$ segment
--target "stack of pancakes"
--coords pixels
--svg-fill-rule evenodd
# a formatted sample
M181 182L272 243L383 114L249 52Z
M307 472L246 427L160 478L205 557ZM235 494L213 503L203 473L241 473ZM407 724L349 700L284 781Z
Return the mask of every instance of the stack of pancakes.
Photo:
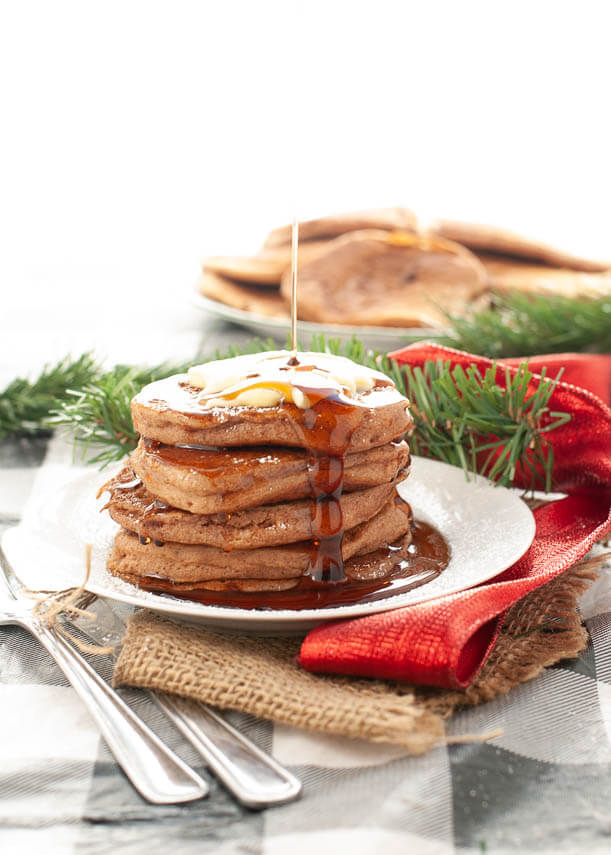
M111 492L107 507L112 518L121 525L108 561L109 572L150 589L182 591L276 591L294 588L311 566L315 538L311 475L311 454L298 427L314 413L285 400L274 406L203 407L200 389L190 385L186 374L151 383L132 402L133 421L142 438L124 469L101 489ZM341 548L347 578L374 580L392 572L388 560L361 560L392 543L395 557L406 556L411 539L409 508L396 498L396 484L406 476L410 457L403 437L411 422L406 400L388 383L359 394L350 412L349 438L343 458L343 489L339 498L344 530Z
M300 223L300 279L298 312L301 320L323 323L371 326L418 327L447 326L446 312L460 316L488 304L492 292L506 293L515 290L537 294L563 294L567 296L600 296L611 293L611 261L585 257L497 227L439 219L424 230L409 208L391 208L353 212ZM204 259L199 289L202 294L230 306L269 317L287 319L289 315L291 240L289 225L272 231L257 256L248 257L216 257Z

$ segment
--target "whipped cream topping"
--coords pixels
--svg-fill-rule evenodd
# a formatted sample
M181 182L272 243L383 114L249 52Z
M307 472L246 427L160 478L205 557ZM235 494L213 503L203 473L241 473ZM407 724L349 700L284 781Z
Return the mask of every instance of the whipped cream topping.
M191 367L188 372L188 384L201 389L200 400L205 408L220 407L246 406L257 408L273 407L283 402L290 402L305 410L322 397L336 396L345 401L356 401L357 396L379 385L392 386L392 381L382 373L357 364L345 357L325 353L305 352L292 353L286 350L238 356L230 359L214 361Z

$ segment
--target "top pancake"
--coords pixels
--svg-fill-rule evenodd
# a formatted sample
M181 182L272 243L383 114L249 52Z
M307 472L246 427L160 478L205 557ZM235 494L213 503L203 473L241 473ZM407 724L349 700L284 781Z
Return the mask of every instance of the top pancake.
M291 403L284 403L277 406L260 408L243 406L204 408L199 398L201 390L187 384L187 375L175 375L145 386L133 400L131 406L134 427L142 436L171 445L196 445L220 447L267 445L307 448L309 444L302 430L311 410L303 410ZM344 428L350 436L345 453L356 452L383 445L404 435L413 422L408 411L408 401L391 385L358 394L345 416L346 424ZM326 419L321 418L321 431Z

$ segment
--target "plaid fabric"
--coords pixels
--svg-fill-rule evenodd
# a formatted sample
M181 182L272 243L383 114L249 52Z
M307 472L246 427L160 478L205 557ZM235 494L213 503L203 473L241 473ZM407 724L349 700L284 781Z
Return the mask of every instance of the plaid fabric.
M210 782L209 798L183 806L152 806L143 801L127 782L81 704L49 656L22 629L0 627L0 852L29 853L39 847L46 853L141 853L166 855L170 846L180 853L327 855L341 847L352 854L393 853L569 852L608 853L611 824L611 574L605 572L584 597L581 608L590 636L590 644L578 661L565 662L494 702L458 714L448 724L449 735L503 729L503 734L488 743L439 748L422 758L410 758L400 749L304 733L232 713L231 721L296 773L305 783L301 801L256 813L240 807L204 769L201 760L151 702L135 690L122 693L159 735ZM57 440L6 440L0 444L0 532L17 523L44 467L70 465ZM111 663L98 656L92 663L107 677Z

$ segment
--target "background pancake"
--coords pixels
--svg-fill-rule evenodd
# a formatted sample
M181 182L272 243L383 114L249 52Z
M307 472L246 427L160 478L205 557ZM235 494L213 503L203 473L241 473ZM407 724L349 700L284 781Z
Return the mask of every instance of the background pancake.
M205 258L202 263L204 274L211 272L241 282L278 288L283 274L291 266L291 250L289 241L288 245L264 249L255 256L219 256ZM326 248L326 241L311 241L301 244L299 252L299 259L301 263L315 257L320 250Z
M558 294L568 298L583 297L599 297L611 293L611 271L601 272L587 272L535 263L531 261L486 253L480 253L479 256L488 274L490 286L493 290L507 294L516 291L537 294Z
M479 260L468 250L444 240L378 231L361 231L346 235L330 243L328 251L300 268L299 293L299 315L305 320L322 323L407 327L437 325L447 322L442 310L464 312L466 304L485 292L487 285L486 271ZM290 288L290 277L285 274L281 288L286 298Z
M402 207L363 210L328 216L299 223L299 239L302 246L315 239L327 239L334 238L349 232L367 229L399 230L404 231L415 231L417 227L417 219L415 214L409 209ZM271 231L266 240L264 246L266 248L291 245L291 225L287 225Z
M251 312L268 317L279 318L285 320L289 317L289 304L279 292L263 285L239 282L233 280L206 269L201 275L198 284L198 289L201 294L237 309Z
M433 232L475 250L504 254L515 258L541 262L549 266L566 268L578 271L603 271L611 268L611 259L604 260L588 258L570 253L557 247L551 246L535 239L514 233L496 226L448 220L438 220L433 226Z

